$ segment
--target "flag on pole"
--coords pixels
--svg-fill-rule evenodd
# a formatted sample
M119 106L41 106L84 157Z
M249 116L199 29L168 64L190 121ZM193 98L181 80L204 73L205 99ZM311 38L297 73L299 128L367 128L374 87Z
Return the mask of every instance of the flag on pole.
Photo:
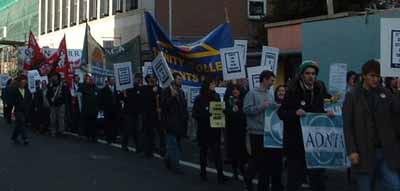
M23 68L25 71L30 70L37 68L41 65L46 61L46 58L43 53L42 53L40 48L33 33L31 31L29 34L29 38L28 47L29 48L25 49L25 55L27 55L24 60L24 63Z

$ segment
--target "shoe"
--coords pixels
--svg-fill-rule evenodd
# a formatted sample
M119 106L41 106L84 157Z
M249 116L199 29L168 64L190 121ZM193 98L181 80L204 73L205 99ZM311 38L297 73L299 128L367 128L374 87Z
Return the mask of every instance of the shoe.
M129 152L129 151L128 147L124 146L123 145L121 149L124 151Z
M166 158L163 160L164 162L165 167L169 170L171 169L171 165L169 160L170 159Z
M208 181L207 174L205 173L201 173L200 176L203 181L207 182Z
M12 143L16 145L17 145L21 144L19 140L15 139L12 139Z
M229 181L229 178L227 176L223 175L224 176L219 176L218 178L218 182L219 184L223 184L228 181Z
M177 175L184 175L185 174L182 170L178 169L174 169L176 170L172 170L173 173Z
M24 139L23 145L27 146L28 145L30 144L29 141L25 140Z

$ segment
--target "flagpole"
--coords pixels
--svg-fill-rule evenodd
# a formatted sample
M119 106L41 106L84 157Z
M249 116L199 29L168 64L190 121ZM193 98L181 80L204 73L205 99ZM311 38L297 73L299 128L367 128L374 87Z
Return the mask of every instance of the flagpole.
M227 23L230 23L229 15L227 6L227 2L225 1L224 0L224 5L225 19Z
M169 36L172 41L172 23L173 25L172 20L172 0L169 0Z

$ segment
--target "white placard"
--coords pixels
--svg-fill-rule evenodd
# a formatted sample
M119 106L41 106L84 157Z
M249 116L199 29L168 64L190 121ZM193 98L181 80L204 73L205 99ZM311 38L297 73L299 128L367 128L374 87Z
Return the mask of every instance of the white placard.
M172 82L174 80L171 72L163 55L163 53L161 53L153 60L152 65L153 71L155 74L160 83L161 87L164 88L168 87Z
M247 62L247 54L248 40L234 40L234 47L237 47L242 48L243 52L243 62L246 66Z
M276 75L277 75L278 66L279 50L278 48L263 46L262 53L261 64L259 65L263 66L267 66L267 70L273 71L272 72Z
M216 87L215 89L216 93L220 96L220 101L224 101L224 96L227 88L225 87Z
M118 91L122 91L131 88L133 88L134 83L133 81L133 77L132 66L131 62L123 62L125 63L121 63L113 64L114 70L114 75L116 84L116 88Z
M39 70L30 70L30 72L29 70L27 74L28 82L28 87L31 93L35 93L36 91L36 83L35 85L36 80L41 80L41 77L38 71Z
M260 85L260 81L259 77L262 71L266 70L269 68L266 66L258 66L256 67L251 67L247 68L247 72L249 84L249 89L251 89L258 88Z
M381 50L380 54L381 58L381 75L385 77L400 77L400 18L381 18Z
M246 78L245 68L245 64L243 60L243 49L239 47L235 47L231 48L226 48L220 49L221 60L223 68L223 79L226 80L232 80Z
M10 78L11 80L11 77L7 74L0 74L0 84L1 88L0 86L1 89L5 88L7 83Z
M329 83L329 91L333 93L342 93L346 92L347 79L347 64L340 63L330 64Z
M146 62L144 63L143 72L143 77L144 77L149 74L153 74L152 63L150 62Z

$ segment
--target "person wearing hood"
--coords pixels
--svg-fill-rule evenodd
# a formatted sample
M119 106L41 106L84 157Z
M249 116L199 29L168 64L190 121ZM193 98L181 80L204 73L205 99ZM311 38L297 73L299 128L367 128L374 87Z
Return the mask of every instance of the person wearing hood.
M300 118L305 116L307 112L316 113L326 113L329 117L333 117L334 115L332 111L325 112L324 107L324 89L317 80L319 69L319 63L309 60L302 63L299 68L299 72L296 78L290 82L287 94L278 112L279 117L283 121L284 125L283 146L287 161L288 177L286 188L287 191L295 191L299 190L306 174L309 176L311 188L314 191L324 191L325 187L323 177L323 170L319 169L307 170L306 165L305 154Z

